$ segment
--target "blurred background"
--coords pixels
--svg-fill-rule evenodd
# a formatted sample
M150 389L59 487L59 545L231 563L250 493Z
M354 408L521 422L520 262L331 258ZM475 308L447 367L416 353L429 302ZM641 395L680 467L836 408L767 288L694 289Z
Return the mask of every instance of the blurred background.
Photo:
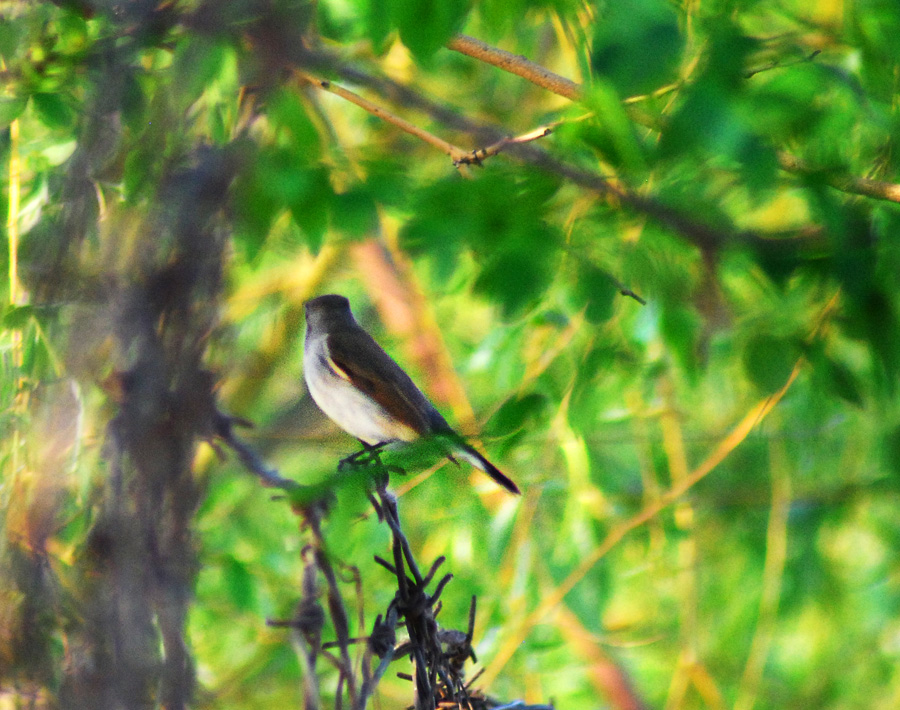
M626 3L543 0L184 0L0 2L0 173L4 239L0 363L0 707L301 707L302 669L288 632L265 624L294 614L308 535L287 503L249 474L218 437L224 413L254 423L238 434L283 476L307 484L326 479L357 444L316 410L302 381L303 302L324 292L347 295L358 319L410 373L443 413L524 490L514 499L477 472L448 462L392 479L408 539L425 569L441 554L454 578L443 592L442 625L464 630L471 596L478 596L476 685L498 699L598 708L894 708L900 706L900 436L898 303L900 7L884 0L636 0ZM371 559L388 553L389 535L360 489L340 489L322 530L332 558L359 570L360 585L343 580L352 636L364 636L394 594L389 574ZM406 707L413 702L405 659L380 683L375 707ZM323 706L335 706L335 673L321 665Z

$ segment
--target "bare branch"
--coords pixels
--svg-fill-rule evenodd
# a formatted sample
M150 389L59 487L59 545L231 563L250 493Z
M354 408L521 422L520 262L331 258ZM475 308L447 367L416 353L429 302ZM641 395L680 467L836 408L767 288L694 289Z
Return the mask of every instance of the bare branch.
M289 492L298 490L301 486L292 480L281 477L277 469L269 468L258 454L248 445L236 436L233 429L233 423L241 421L216 411L215 418L216 437L236 453L239 459L246 469L260 478L264 486L279 488Z
M780 150L777 155L779 166L785 171L796 174L820 179L830 186L840 191L886 201L900 203L900 184L866 178L860 178L837 174L811 166L799 158Z
M822 51L817 49L806 56L787 61L783 61L776 59L763 66L746 71L743 76L748 79L758 74L779 68L783 68L813 61Z
M579 101L583 93L583 86L556 74L525 58L491 46L479 40L459 34L447 44L449 48L522 77L554 93L574 101ZM808 165L798 158L784 152L778 152L778 163L784 171L798 174L822 176L826 184L842 192L882 200L900 203L900 184L850 176L834 175ZM743 76L748 79L763 72L813 61L821 53L818 49L808 55L791 61L775 60L764 66L747 71ZM651 95L655 96L675 90L679 85L674 84L662 88ZM634 97L625 100L626 105L647 97Z
M318 78L305 72L298 70L297 73L307 82L323 90L334 94L358 106L368 112L384 120L431 145L449 156L455 165L462 165L467 154L464 150L413 124L351 91L328 80Z
M448 48L497 67L526 79L536 85L574 101L580 100L582 93L581 87L573 81L554 73L524 57L491 46L477 39L464 35L457 35L447 44Z
M349 626L347 614L337 583L337 578L328 556L325 551L318 510L311 510L305 517L305 521L312 532L315 543L315 557L317 565L325 578L327 586L327 599L329 611L338 641L340 656L341 675L346 679L351 705L355 705L358 697L355 677L349 654ZM342 695L338 691L338 698Z
M522 144L542 138L552 133L552 128L548 126L544 126L533 130L517 137L513 137L503 138L487 147L474 150L468 155L455 164L475 164L479 165L486 159L494 156L498 154L505 148L510 145Z
M394 659L395 649L395 631L398 620L398 614L396 608L392 606L389 610L385 620L382 624L380 614L376 619L375 626L363 663L364 676L367 674L372 655L380 655L381 659L374 673L369 677L365 677L362 685L357 703L353 710L365 710L368 699ZM386 642L383 649L378 647L376 640L381 636L387 636Z

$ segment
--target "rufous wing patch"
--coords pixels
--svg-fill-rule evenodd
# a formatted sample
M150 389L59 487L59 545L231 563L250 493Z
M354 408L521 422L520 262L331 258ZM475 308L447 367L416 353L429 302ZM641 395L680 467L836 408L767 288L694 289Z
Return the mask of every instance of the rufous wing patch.
M352 383L351 377L344 368L337 364L334 360L329 353L326 357L327 363L334 373L343 379L347 381Z

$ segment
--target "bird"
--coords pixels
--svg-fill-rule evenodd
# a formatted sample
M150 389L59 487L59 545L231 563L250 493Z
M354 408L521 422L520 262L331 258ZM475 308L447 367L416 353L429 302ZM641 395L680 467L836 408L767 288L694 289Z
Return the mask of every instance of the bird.
M456 432L401 367L354 318L349 300L342 295L326 294L305 302L306 329L303 362L304 378L310 395L319 408L342 429L362 442L367 448L415 441L421 438L436 437L447 443L447 457L455 461L454 454L482 471L510 493L520 494L518 486Z

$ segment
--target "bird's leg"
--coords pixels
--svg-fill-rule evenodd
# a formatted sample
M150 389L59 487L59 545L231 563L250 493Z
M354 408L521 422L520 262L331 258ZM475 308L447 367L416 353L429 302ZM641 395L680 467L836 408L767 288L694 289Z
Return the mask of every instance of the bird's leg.
M369 462L374 464L380 472L384 473L384 477L383 486L386 487L388 474L392 473L400 475L405 475L406 471L398 466L385 464L381 461L380 454L393 441L385 441L373 446L362 442L365 448L363 452L358 452L361 454L365 452L370 456Z
M338 467L339 472L345 468L360 465L364 466L368 465L373 461L378 461L378 453L391 442L386 441L373 445L361 440L362 449L340 460Z
M391 440L383 441L373 445L361 440L360 441L363 448L359 451L346 457L339 462L338 467L338 471L342 471L349 467L364 467L373 466L377 469L376 473L381 472L386 476L391 473L399 475L405 475L406 471L401 467L393 465L387 465L382 462L380 458L380 454L386 447L394 442ZM384 483L386 486L387 482L385 479Z

